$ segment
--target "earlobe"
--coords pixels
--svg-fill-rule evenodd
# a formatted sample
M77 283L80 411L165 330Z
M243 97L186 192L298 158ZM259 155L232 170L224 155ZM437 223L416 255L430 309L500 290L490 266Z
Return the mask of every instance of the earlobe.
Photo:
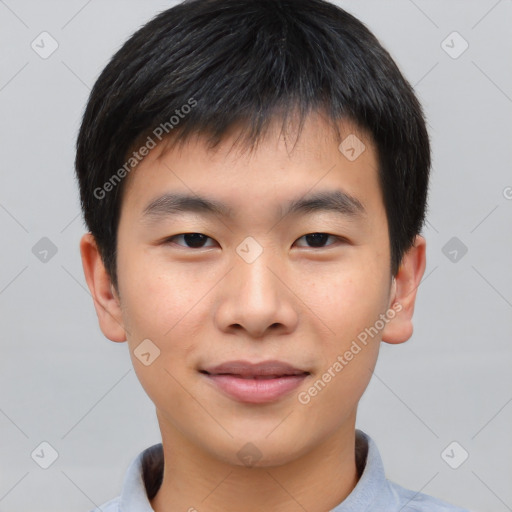
M122 313L119 301L115 293L109 276L105 268L95 240L91 233L87 233L82 236L80 243L80 249L84 273L86 281L93 299L94 305L98 318L100 328L105 336L112 341L119 342L126 341L126 332L123 323Z
M417 235L413 245L404 255L401 266L394 279L390 293L390 311L394 310L394 315L386 325L382 333L382 341L393 344L403 343L411 337L413 332L413 325L412 321L417 291L419 285L424 274L426 263L426 241L422 236Z

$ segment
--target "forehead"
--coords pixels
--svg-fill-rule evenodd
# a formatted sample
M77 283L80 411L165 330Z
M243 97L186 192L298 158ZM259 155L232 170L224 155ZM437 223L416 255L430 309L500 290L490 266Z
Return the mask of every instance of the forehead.
M250 209L258 204L279 208L280 204L310 193L339 190L363 205L380 200L376 151L368 134L347 121L339 122L339 136L331 125L318 114L309 114L299 135L297 125L289 125L285 132L277 120L273 122L254 148L249 148L240 141L239 132L235 129L221 141L217 148L209 149L207 138L199 135L192 137L177 145L168 145L165 140L154 148L149 153L126 178L122 209L128 209L142 215L149 205L167 193L177 192L183 195L209 197L233 211Z

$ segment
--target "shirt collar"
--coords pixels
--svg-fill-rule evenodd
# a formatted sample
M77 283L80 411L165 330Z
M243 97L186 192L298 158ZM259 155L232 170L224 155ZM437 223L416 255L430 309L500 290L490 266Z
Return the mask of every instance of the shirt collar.
M355 487L346 499L330 512L364 512L374 510L387 510L388 505L395 502L396 498L387 478L386 480L383 464L378 449L374 441L366 434L360 430L356 430L356 446L367 446L366 462L362 473Z
M367 448L366 461L364 468L356 486L345 500L330 512L362 512L371 510L376 505L380 503L388 503L393 500L393 492L385 476L382 461L375 442L366 434L360 430L356 430L356 445L363 455ZM120 509L124 512L154 512L150 504L146 490L143 472L143 458L162 458L163 448L162 443L157 443L140 453L131 463L125 476L120 497ZM163 467L157 469L157 474L151 477L158 478L162 473Z
M126 512L155 512L150 504L145 485L143 470L143 459L154 456L159 451L161 456L163 453L163 447L162 443L157 443L146 449L135 458L129 466L125 476L119 502L119 510ZM163 470L163 467L158 469L160 474ZM156 479L156 474L151 476Z

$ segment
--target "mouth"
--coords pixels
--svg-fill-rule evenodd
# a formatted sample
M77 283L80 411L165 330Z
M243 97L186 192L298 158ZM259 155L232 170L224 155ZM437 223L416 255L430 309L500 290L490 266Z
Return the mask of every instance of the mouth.
M252 363L248 361L240 360L223 362L219 365L202 368L199 372L211 375L230 375L242 378L257 379L268 379L309 374L310 372L302 368L297 367L285 362L277 360L269 360L256 363Z
M280 361L267 361L259 363L252 363L245 361L231 361L217 366L199 370L216 389L221 391L230 398L242 402L259 404L276 401L288 394L299 386L311 373L305 370Z
M219 376L226 375L242 379L265 380L267 380L280 378L301 376L305 376L311 374L308 372L301 372L294 374L281 374L265 375L253 374L245 375L229 373L210 373L203 370L199 372L206 375L215 376Z

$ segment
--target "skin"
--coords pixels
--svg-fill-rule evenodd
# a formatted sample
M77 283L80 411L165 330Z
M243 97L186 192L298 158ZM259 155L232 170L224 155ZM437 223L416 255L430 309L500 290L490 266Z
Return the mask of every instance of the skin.
M133 366L145 391L155 405L164 447L165 466L163 484L151 504L155 512L195 510L213 512L277 510L281 512L327 512L343 501L358 482L354 447L357 404L369 382L381 342L400 343L410 339L416 291L425 270L425 241L420 235L404 257L395 281L390 274L390 251L386 215L377 178L377 158L371 140L347 122L341 124L343 137L354 132L367 148L353 163L338 150L339 142L319 113L310 115L293 151L287 146L275 123L254 152L232 150L233 136L227 137L215 151L208 151L201 136L173 149L157 146L128 177L124 193L118 235L118 290L113 290L92 236L85 233L80 245L85 276L92 295L103 334L114 342L128 341ZM219 392L197 369L235 359L255 361L279 359L312 373L296 391L272 403L249 404L236 401ZM230 218L189 213L150 224L141 217L145 206L160 194L171 191L196 194L227 203L233 212ZM286 201L323 190L344 190L362 202L367 215L355 219L328 211L280 216L279 207ZM395 304L402 308L307 405L297 401L298 393L308 390L347 349L360 333ZM253 263L246 263L235 249L249 235L261 245L263 252ZM148 337L160 350L160 356L147 367L133 354L138 345ZM247 467L236 453L250 441L262 454L255 467ZM166 242L169 237L185 233L202 233L210 237L203 248L190 248L182 236ZM344 243L330 237L323 246L315 247L303 237L310 233L326 233L347 239Z

